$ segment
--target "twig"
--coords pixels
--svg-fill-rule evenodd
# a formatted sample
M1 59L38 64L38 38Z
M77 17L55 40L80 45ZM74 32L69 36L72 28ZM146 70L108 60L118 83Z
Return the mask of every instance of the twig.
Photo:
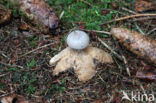
M127 61L125 57L125 56L122 55L123 60L126 67L127 74L130 76L131 76L129 68L127 65Z
M0 94L0 98L3 97L7 96L14 93L16 91L12 91L12 92L1 95Z
M0 54L7 59L11 59L1 51L0 50Z
M117 10L105 8L102 8L102 10L104 10L113 11L125 16L126 16L126 14Z
M90 6L94 6L92 4L84 0L81 0L81 1Z
M40 49L45 48L52 45L53 44L55 43L50 43L48 44L47 44L37 48L30 51L20 56L21 57L25 56L34 52Z
M103 79L99 74L97 74L102 82L105 83L106 83Z
M155 19L156 17L143 17L139 18L134 18L136 19L132 20L133 22L138 21L146 20L151 19Z
M152 33L154 31L156 31L156 28L155 28L151 30L146 34L148 35Z
M60 15L60 17L59 15L60 21L63 16L65 12L63 11L65 10L63 10Z
M82 30L90 32L102 33L110 35L111 33L106 31L102 31L92 30L80 29Z
M5 76L9 74L9 71L8 73L2 74L1 73L0 78Z
M137 12L130 10L126 8L122 7L121 9L130 13L135 14L139 14Z
M119 54L112 50L112 48L111 48L103 41L98 37L98 40L108 49L119 59L123 61L126 66L126 70L128 75L131 76L129 68L127 65L127 61L125 57L124 56L120 56Z
M4 63L0 61L0 64L7 66L7 67L16 68L24 69L24 67L17 65L13 65L5 63Z
M116 46L119 48L119 52L122 56L123 61L125 65L126 70L128 75L131 76L130 71L128 65L128 63L124 55L123 54L122 50L119 44L115 42ZM114 39L114 38L113 37L113 39Z
M136 22L135 24L136 28L138 29L141 34L146 35L143 31L137 24Z
M74 23L81 24L85 24L89 22L78 22L74 21L76 22L71 22Z
M1 53L2 56L6 58L9 58L3 53Z
M146 16L156 16L156 14L135 14L137 15L132 15L123 17L116 19L103 23L104 24L106 24L111 23L116 21L120 21L132 18Z
M0 89L0 93L6 93L6 92Z
M98 37L98 40L108 49L115 55L118 59L123 60L121 56L117 53L110 47L103 41Z

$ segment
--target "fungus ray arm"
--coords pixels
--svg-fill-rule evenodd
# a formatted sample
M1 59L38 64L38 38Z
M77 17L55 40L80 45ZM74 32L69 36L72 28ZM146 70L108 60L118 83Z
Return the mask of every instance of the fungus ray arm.
M68 52L70 48L68 47L56 55L52 58L50 60L49 64L52 65L58 61L66 55L69 54Z

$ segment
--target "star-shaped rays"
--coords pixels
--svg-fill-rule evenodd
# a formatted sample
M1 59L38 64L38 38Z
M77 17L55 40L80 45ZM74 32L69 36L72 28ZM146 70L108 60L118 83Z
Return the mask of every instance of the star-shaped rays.
M61 72L65 71L71 68L71 67L74 68L75 72L77 75L80 81L84 82L89 80L90 79L94 76L96 72L95 68L94 59L95 59L102 63L113 63L112 57L107 53L102 50L95 47L87 47L86 49L82 50L75 50L68 47L66 48L58 54L53 57L50 61L50 65L52 65L58 62L53 72L53 75L57 75Z

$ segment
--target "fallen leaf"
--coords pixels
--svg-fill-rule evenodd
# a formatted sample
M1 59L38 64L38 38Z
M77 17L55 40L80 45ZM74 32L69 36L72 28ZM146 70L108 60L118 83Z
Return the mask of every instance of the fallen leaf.
M4 6L0 4L0 25L5 23L9 21L11 17L11 11L9 10Z
M156 10L156 2L154 0L150 2L149 0L136 0L135 5L135 11L140 12L142 12L150 10Z
M105 102L101 99L97 100L93 101L95 102L90 102L93 103L101 103Z
M147 65L144 61L140 61L140 63L143 67L143 70L146 71L150 71L151 69L150 65Z
M23 32L23 35L26 37L32 37L34 35L32 33L28 32Z
M117 2L112 2L111 4L113 9L118 9L119 7L119 3Z
M28 30L29 29L29 25L25 23L23 23L20 27L21 30Z
M103 10L100 12L102 13L100 14L104 16L110 13L110 10Z
M24 97L24 96L13 94L9 96L7 96L0 98L0 103L31 103L27 101Z
M80 29L85 29L86 28L86 24L81 24L80 27Z

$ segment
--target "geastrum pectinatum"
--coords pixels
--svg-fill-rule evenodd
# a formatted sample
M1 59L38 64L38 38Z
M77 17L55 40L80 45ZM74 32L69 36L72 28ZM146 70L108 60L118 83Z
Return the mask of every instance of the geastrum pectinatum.
M89 43L89 36L84 32L79 30L75 30L70 33L67 38L67 43L69 47L66 48L58 54L53 57L50 61L50 65L52 65L58 62L53 72L53 75L57 75L61 72L65 71L71 68L72 67L77 75L80 81L84 82L92 78L95 74L96 73L94 59L95 59L102 63L111 63L113 62L112 58L109 54L102 50L98 48L89 46L88 47Z

